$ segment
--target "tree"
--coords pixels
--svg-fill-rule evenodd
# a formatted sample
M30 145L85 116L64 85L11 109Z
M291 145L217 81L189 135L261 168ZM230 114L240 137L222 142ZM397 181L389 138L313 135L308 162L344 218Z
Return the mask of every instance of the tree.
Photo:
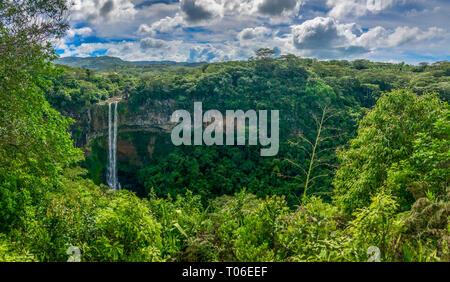
M42 193L58 185L60 173L64 168L81 158L81 152L74 148L68 129L72 122L50 107L45 98L43 90L47 89L51 86L47 77L58 74L58 70L54 68L50 61L55 58L54 51L48 41L51 37L60 37L67 28L67 22L63 19L68 7L67 2L60 0L38 1L2 1L0 5L0 72L2 76L0 83L0 148L0 231L7 230L13 225L18 223L27 205L36 204Z
M259 58L268 58L274 55L275 53L275 51L271 49L267 48L261 48L256 51L256 56Z
M426 69L429 65L429 63L427 62L420 62L419 65L420 71L425 71Z
M335 202L346 212L350 213L356 209L366 207L370 204L370 198L381 191L392 193L398 200L401 211L408 210L415 201L412 184L416 181L429 179L429 184L434 187L445 186L444 179L448 179L448 164L445 160L448 154L448 130L445 138L442 134L448 126L448 104L432 95L418 96L406 90L398 90L384 95L378 101L374 109L369 112L360 123L357 137L349 142L349 149L337 152L341 165L334 180L335 192ZM427 145L428 140L435 143ZM433 127L437 130L430 131ZM416 176L411 178L406 175ZM431 174L435 175L430 179ZM442 137L444 141L440 143Z

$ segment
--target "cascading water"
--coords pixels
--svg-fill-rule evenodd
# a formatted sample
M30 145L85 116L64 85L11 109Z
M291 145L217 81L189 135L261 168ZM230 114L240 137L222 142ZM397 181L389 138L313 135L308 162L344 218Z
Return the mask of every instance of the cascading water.
M117 146L117 109L118 101L113 101L115 102L109 103L108 116L108 153L107 176L107 183L110 188L116 190L120 189L120 185L118 181L117 172L116 162ZM112 105L114 105L114 115L112 118Z

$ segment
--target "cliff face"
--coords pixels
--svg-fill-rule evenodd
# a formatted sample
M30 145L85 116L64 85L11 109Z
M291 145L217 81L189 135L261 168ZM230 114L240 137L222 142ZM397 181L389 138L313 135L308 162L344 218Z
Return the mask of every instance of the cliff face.
M137 170L151 163L155 157L162 154L166 154L171 150L170 133L174 125L170 121L170 117L175 109L174 102L170 100L148 100L137 107L132 106L127 100L120 100L118 104L117 113L118 126L117 145L117 156L119 179L122 186L126 188L127 185L136 186L136 174ZM84 149L86 153L86 160L85 165L89 172L91 178L97 183L104 183L106 171L108 144L108 103L113 101L108 101L91 107L87 111L76 118L78 122L74 131L77 131L76 145Z
M169 133L173 127L173 125L170 121L170 116L175 109L173 100L148 100L137 108L133 108L126 99L118 102L118 134L129 132L142 132L165 133ZM83 145L88 145L90 141L98 137L103 137L108 135L108 103L104 103L93 106L89 109L86 114L82 137Z

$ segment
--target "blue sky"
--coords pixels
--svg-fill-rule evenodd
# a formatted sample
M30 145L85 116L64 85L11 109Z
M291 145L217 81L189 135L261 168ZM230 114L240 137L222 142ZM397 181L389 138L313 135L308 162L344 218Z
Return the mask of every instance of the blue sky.
M60 56L90 56L109 55L132 61L142 60L200 61L210 61L244 60L254 55L254 51L261 47L275 48L281 54L291 54L322 59L352 59L362 58L377 61L416 63L426 61L450 60L450 36L449 29L450 1L446 0L180 0L73 0L70 18L71 28L65 37L55 44Z

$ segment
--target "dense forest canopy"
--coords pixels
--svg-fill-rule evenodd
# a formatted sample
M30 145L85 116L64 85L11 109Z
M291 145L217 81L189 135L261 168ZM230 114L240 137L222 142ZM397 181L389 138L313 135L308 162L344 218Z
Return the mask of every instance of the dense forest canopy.
M81 261L368 261L368 247L378 247L383 261L449 261L449 146L450 122L449 118L450 62L414 65L341 60L321 61L289 55L272 58L273 51L262 49L250 60L192 65L147 62L128 63L108 57L83 59L84 68L54 64L55 52L47 40L61 36L66 28L66 2L61 0L1 1L0 74L0 261L68 261L67 249L74 245L81 250ZM203 102L204 108L224 111L228 109L276 109L280 111L280 153L274 157L260 158L258 147L176 146L162 142L152 157L137 165L119 162L119 178L127 188L116 192L104 185L106 160L105 137L98 137L83 144L83 135L89 123L86 112L95 107L106 107L109 100L121 98L120 112L136 113L150 101L171 101L176 108L191 109L194 100ZM144 133L120 134L138 148L149 140ZM43 17L47 20L23 26L23 19Z
M228 109L276 109L281 111L281 152L274 158L258 158L258 148L203 147L194 149L187 147L176 148L169 143L164 146L163 154L158 154L158 147L151 165L132 167L124 163L119 168L126 185L141 196L146 196L152 187L161 196L182 193L187 188L208 198L236 192L243 188L259 196L275 194L285 195L291 205L297 204L305 181L302 170L308 166L308 153L298 146L305 147L305 140L300 140L302 136L312 141L316 132L314 117L319 114L321 106L328 105L334 112L326 127L321 138L334 137L319 143L320 156L318 160L324 163L313 172L313 176L327 176L315 179L310 191L331 200L333 174L338 163L334 151L355 136L359 120L383 93L396 89L409 89L418 95L435 92L444 101L448 101L448 93L444 88L448 85L450 62L438 62L431 65L412 66L403 64L375 63L363 60L350 61L320 61L288 55L277 58L255 58L245 62L232 62L208 64L192 68L183 68L162 64L146 70L133 66L127 66L120 73L108 71L98 73L91 70L64 66L65 73L54 80L54 88L46 94L54 107L80 121L87 107L113 97L124 97L128 108L132 111L152 100L174 100L175 108L192 109L193 101L202 101L205 109L217 109L224 112ZM106 161L105 149L94 142L94 150L87 163L91 177L98 184L104 181L104 173ZM136 147L143 146L148 139L132 136ZM91 65L97 62L101 65L110 58L90 58ZM432 80L423 81L422 77L432 77ZM76 132L82 132L82 123ZM103 166L103 174L99 169Z
M140 97L145 96L144 90L152 97L158 97L158 90L152 88L159 87L159 91L165 91L164 96L172 98L177 92L171 90L186 91L191 89L202 80L203 84L208 80L223 73L233 77L234 81L255 75L270 76L276 78L294 78L294 73L289 73L293 69L297 71L307 71L315 76L320 78L327 84L332 87L336 94L341 95L350 94L366 107L372 106L375 98L379 97L380 93L396 89L410 89L417 94L436 92L443 100L448 101L450 94L450 64L447 60L428 64L414 65L371 62L366 60L347 61L343 60L319 61L315 59L301 58L291 55L286 55L276 59L267 58L259 60L255 60L205 64L199 67L178 67L162 62L155 64L140 66L129 63L124 65L115 63L110 57L96 57L83 59L90 68L83 69L62 65L66 71L60 76L54 78L53 83L52 95L48 97L54 106L62 111L75 112L80 111L81 107L90 105L117 95L128 95L132 90L139 91ZM78 67L81 63L67 63ZM99 68L101 72L91 71ZM108 67L103 67L105 60ZM120 66L119 73L115 70Z

